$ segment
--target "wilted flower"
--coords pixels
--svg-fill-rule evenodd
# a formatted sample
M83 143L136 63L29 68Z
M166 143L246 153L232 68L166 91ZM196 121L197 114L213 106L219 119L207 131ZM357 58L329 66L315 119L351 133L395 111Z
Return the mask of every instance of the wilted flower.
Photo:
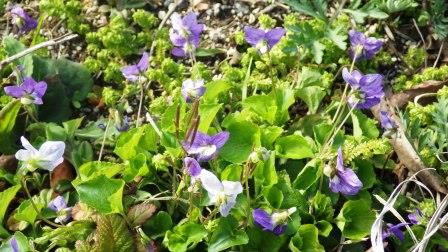
M200 35L204 28L204 24L198 24L196 13L191 12L182 18L178 13L173 13L171 17L172 28L170 30L170 39L174 46L172 50L172 55L179 57L183 57L195 51L199 47L200 39Z
M184 166L186 169L191 178L191 183L193 184L198 178L199 180L199 176L202 170L201 166L200 165L195 159L190 157L186 157L185 159L184 157Z
M380 111L380 121L381 125L384 130L391 130L397 127L396 126L396 125L394 121L393 122L391 118L388 113L389 112L384 111Z
M19 27L20 33L26 33L36 28L37 26L37 21L29 16L20 6L16 5L11 10L12 20L12 24L14 24L18 26Z
M359 71L355 70L350 73L345 67L342 72L342 75L345 81L350 85L352 89L352 94L348 97L348 102L352 107L354 106L360 109L367 109L379 103L381 99L384 95L383 88L383 76L379 74L370 74L362 75Z
M65 143L61 141L48 141L42 144L39 150L35 149L29 142L26 138L22 136L21 139L22 144L25 149L18 150L15 155L16 159L17 159L23 162L23 166L30 171L34 171L38 168L45 169L51 171L57 166L62 163L64 159L63 156L65 148Z
M349 38L351 43L350 54L352 58L356 55L356 59L355 60L363 58L366 59L370 59L377 53L378 53L382 46L383 42L380 40L373 37L367 37L361 32L357 31L353 29L349 31Z
M184 81L183 82L181 92L183 96L187 103L190 103L195 100L201 97L204 93L206 89L204 85L204 81L205 80L201 79L196 80L188 79Z
M224 146L229 137L229 132L224 131L216 134L212 136L202 133L198 131L191 146L189 142L184 142L183 145L189 155L194 155L199 162L204 162L208 161L216 156L221 148Z
M275 212L270 215L264 210L258 208L253 210L252 215L255 223L261 227L265 231L270 231L276 235L280 235L286 231L287 225L287 220L291 214L292 214L297 210L295 206L291 208L284 211Z
M237 195L241 193L243 189L241 183L238 181L221 181L211 172L207 170L203 169L200 174L200 179L202 186L208 193L209 201L208 205L214 205L218 207L220 212L223 217L226 217L235 204L236 202Z
M330 180L330 184L329 186L331 190L336 193L340 192L345 195L356 195L362 187L363 185L362 183L352 169L344 167L343 162L342 149L339 147L337 157L336 172Z
M144 52L141 59L140 60L136 65L132 65L126 66L121 68L121 71L124 77L128 80L132 82L135 82L144 78L143 74L146 72L149 66L149 57L148 53Z
M52 200L48 205L48 209L49 208L57 213L57 216L55 220L56 223L63 223L68 221L71 217L71 212L72 208L71 207L67 207L67 204L63 196L58 196Z
M12 250L12 252L20 252L17 240L16 240L15 236L12 236L12 237L9 241L10 246Z
M286 32L285 29L279 27L266 31L262 29L252 28L254 27L244 26L245 37L246 41L252 46L256 48L259 52L263 54L272 49L279 41L283 37Z
M21 104L28 105L33 103L39 105L43 104L42 98L46 91L47 87L47 83L43 81L37 82L31 77L25 77L22 84L18 86L10 86L4 87L4 90L7 95L17 98L20 98Z
M419 208L416 208L415 211L407 216L409 220L412 224L418 224L420 223L422 218L423 218L423 214Z

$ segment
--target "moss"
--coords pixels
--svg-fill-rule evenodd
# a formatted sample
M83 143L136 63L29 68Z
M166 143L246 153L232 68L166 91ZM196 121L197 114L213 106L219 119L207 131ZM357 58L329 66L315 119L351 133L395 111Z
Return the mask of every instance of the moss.
M141 9L140 9L133 13L132 17L134 21L135 22L143 29L148 30L156 27L158 20L153 14Z
M432 122L432 115L435 111L435 106L433 105L422 106L418 104L412 103L410 102L407 107L410 118L410 120L415 121L419 121L422 126L431 124Z
M277 22L276 20L272 18L268 15L267 14L263 14L258 17L258 21L262 29L270 29L274 28Z
M39 5L40 11L50 16L56 17L66 21L69 29L77 33L84 34L88 33L91 29L85 20L82 11L83 4L78 0L70 0L66 1L62 0L40 0Z
M419 68L424 62L426 56L426 52L425 49L411 45L408 50L404 56L403 60L409 68L415 69Z
M102 92L102 97L105 104L110 107L114 107L117 103L121 96L120 91L114 89L109 87L105 87Z
M437 167L438 163L439 163L437 158L434 154L434 151L427 147L424 147L420 152L420 156L421 156L423 161L427 167Z
M244 32L242 31L238 31L236 32L235 32L234 36L234 40L237 45L243 45L245 43Z
M433 67L429 67L423 70L422 73L413 75L411 79L408 79L405 75L401 75L394 80L394 91L399 91L405 89L409 89L425 81L432 80L439 81L443 81L448 80L448 65L445 65L438 68Z
M448 99L448 86L443 86L442 88L438 90L437 95L437 99L439 100L444 99Z
M383 155L388 153L393 149L387 139L384 138L380 139L371 139L367 140L367 138L362 137L356 138L349 135L344 143L343 151L348 154L344 157L346 162L350 162L356 158L361 158L365 160L369 160L375 155Z

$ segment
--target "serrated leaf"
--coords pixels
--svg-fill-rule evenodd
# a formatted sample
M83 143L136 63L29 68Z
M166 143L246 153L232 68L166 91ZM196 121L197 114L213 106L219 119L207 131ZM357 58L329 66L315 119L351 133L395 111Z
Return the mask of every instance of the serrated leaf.
M96 251L101 252L122 252L135 251L136 247L135 246L133 237L128 227L124 218L117 214L107 215L108 216L99 215L96 221L97 225L97 229L95 235L97 239L95 245Z
M302 13L322 20L327 21L326 13L327 11L327 0L285 0L283 1L294 9L294 10Z
M347 48L347 44L345 41L347 37L346 34L341 34L340 32L342 29L342 27L340 26L334 29L328 28L326 34L327 37L337 46L342 50L344 50Z
M325 46L321 43L318 41L314 41L312 44L311 51L314 56L314 59L317 64L320 64L322 62L323 52L325 48Z

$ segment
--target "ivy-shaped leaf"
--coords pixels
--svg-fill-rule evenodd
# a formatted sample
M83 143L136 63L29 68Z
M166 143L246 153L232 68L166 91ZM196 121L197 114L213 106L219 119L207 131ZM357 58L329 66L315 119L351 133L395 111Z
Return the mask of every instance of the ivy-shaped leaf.
M95 234L96 238L95 251L102 252L122 252L135 251L135 243L132 235L128 227L124 218L117 214L113 214L105 216L99 215L96 221L97 229Z

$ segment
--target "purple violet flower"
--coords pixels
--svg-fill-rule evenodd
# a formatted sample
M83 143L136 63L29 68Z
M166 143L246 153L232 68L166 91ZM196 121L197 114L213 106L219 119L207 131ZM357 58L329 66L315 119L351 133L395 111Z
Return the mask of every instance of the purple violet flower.
M351 94L348 99L348 103L353 107L354 106L360 109L368 109L375 105L379 103L381 99L384 95L383 88L383 76L379 74L370 74L362 75L360 71L355 70L350 73L347 68L343 68L342 75L345 81L350 85L352 89Z
M190 147L190 142L183 142L183 145L188 154L195 156L198 162L206 162L216 157L219 151L224 145L227 141L229 137L229 132L224 131L216 134L212 136L197 131L195 138L193 142Z
M12 24L18 25L16 26L19 27L19 32L22 33L26 33L36 28L37 26L37 21L28 15L20 6L16 5L11 10L12 20Z
M22 84L18 86L8 86L4 88L5 93L10 96L17 98L20 98L21 104L28 105L33 103L39 105L43 104L42 98L46 91L47 87L47 83L43 81L37 82L30 77L25 77Z
M49 208L57 213L57 216L55 220L56 223L62 223L66 222L71 218L71 214L72 208L67 206L66 202L63 196L58 196L52 200L48 205L48 209Z
M149 57L148 53L144 52L141 59L140 60L136 65L132 65L126 66L121 68L121 71L124 77L128 80L132 82L136 82L140 80L144 80L145 79L143 75L147 70L149 66Z
M383 232L382 236L383 240L391 236L392 235L396 236L401 242L404 240L404 234L402 230L399 229L404 226L409 225L409 223L400 223L395 225L389 224L387 224L387 228L386 231Z
M237 195L240 194L243 190L241 183L238 181L221 181L211 172L203 168L199 175L202 186L208 193L209 201L208 205L214 205L218 207L220 212L223 217L226 217L234 206L236 202Z
M407 216L410 222L410 223L415 225L420 223L420 219L423 218L423 214L419 208L416 208L415 211Z
M182 18L178 13L173 13L171 17L172 28L170 30L170 39L173 44L172 55L179 57L184 57L195 51L199 47L200 39L200 34L204 29L205 25L197 23L197 17L195 13L191 12Z
M380 40L373 37L367 37L361 32L357 31L353 29L349 31L349 38L351 43L350 54L352 58L356 55L356 60L363 58L366 59L371 59L377 53L378 53L381 48L383 44L384 43Z
M244 26L245 37L246 41L252 46L256 48L262 54L266 53L274 47L279 41L283 37L286 32L285 29L279 27L266 31L262 29L252 28L254 27Z
M384 130L391 130L397 127L396 126L396 125L394 121L393 122L391 118L388 113L389 112L384 111L380 111L380 121L381 125Z
M184 166L186 169L191 178L191 184L194 184L199 178L200 172L201 174L202 169L200 165L195 159L190 157L186 157L185 159L184 157Z
M12 237L9 241L10 246L12 250L12 252L20 252L17 240L16 240L15 236L12 236Z
M115 123L115 128L120 132L124 132L128 130L129 130L130 126L129 121L129 117L125 115L122 119L118 120L119 121Z
M187 103L190 103L199 98L204 94L206 89L204 85L204 80L202 79L194 80L188 79L184 81L183 82L181 92L183 96Z
M270 215L264 210L258 208L253 210L252 215L255 223L259 226L265 231L269 231L277 235L281 235L286 231L287 225L286 223L289 216L294 213L297 209L293 207L285 211L275 212Z
M342 194L351 196L355 195L359 192L363 185L362 183L352 169L344 167L343 162L342 149L339 147L337 157L336 172L330 180L330 184L329 186L331 190L336 193L340 192Z

